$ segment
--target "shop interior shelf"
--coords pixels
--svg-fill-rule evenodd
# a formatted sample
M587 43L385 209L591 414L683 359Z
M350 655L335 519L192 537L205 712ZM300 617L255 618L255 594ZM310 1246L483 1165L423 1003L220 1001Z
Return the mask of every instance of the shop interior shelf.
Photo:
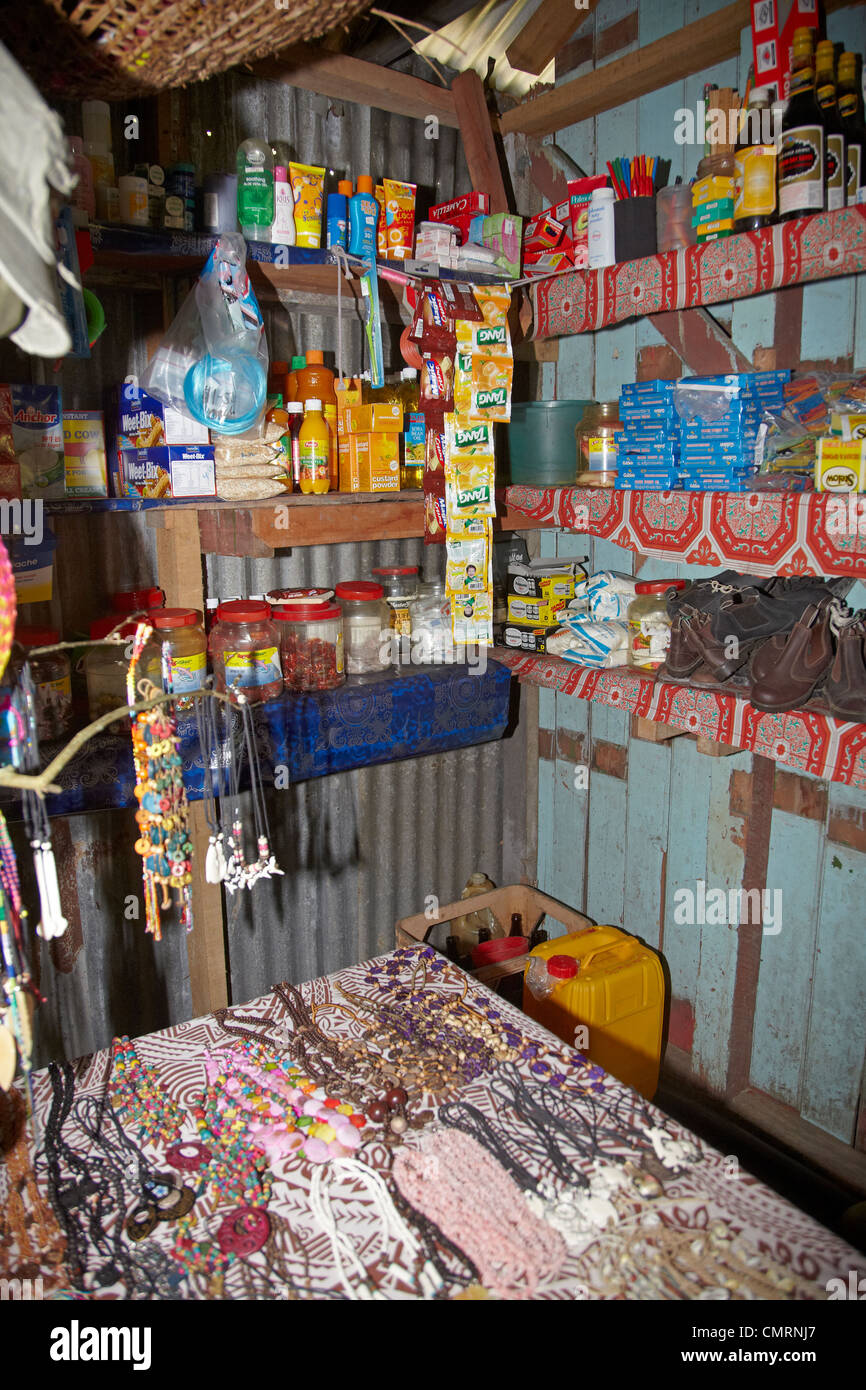
M360 768L502 739L510 720L511 672L492 659L482 668L464 664L419 666L352 679L336 690L304 694L289 694L253 707L257 746L265 789ZM63 791L46 798L49 816L135 806L133 762L129 737L98 734L56 778ZM180 714L178 725L185 788L190 801L202 800L205 775L194 716ZM20 798L11 788L0 789L0 803L9 820L20 818ZM41 761L45 767L64 744L44 744Z
M866 725L838 721L820 710L798 710L777 714L763 713L752 706L747 699L720 687L705 689L659 679L655 675L624 668L595 671L551 655L533 655L495 647L495 660L511 669L520 680L627 712L639 718L665 725L727 747L750 751L820 778L866 790Z
M641 555L661 559L674 564L715 565L764 576L794 574L843 575L866 579L866 495L848 494L772 492L737 493L633 491L603 488L513 486L503 493L510 511L523 513L538 525L556 525L566 530L601 537Z
M526 337L537 339L590 332L633 318L727 302L800 284L861 272L866 268L866 205L855 205L685 249L662 253L600 269L571 271L540 281L529 288L533 324Z

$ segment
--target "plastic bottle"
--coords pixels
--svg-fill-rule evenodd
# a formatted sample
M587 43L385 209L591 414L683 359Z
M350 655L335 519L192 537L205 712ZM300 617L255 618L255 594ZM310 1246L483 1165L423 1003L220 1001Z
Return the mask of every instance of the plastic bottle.
M489 939L503 937L506 933L490 909L486 907L455 919L452 931L458 942L461 950L468 955L479 942L481 930L490 931ZM484 873L476 872L471 875L461 895L461 901L494 891L494 885Z
M297 390L297 373L306 367L306 357L303 355L294 355L291 360L290 368L287 379L287 395L284 401L284 404L298 399Z
M237 150L238 204L238 221L245 240L269 242L274 216L274 168L271 147L261 139L251 138L241 143Z
M305 402L304 419L299 432L300 491L305 494L324 494L330 490L330 479L329 464L331 448L330 431L323 414L322 401L316 398L310 398Z
M95 219L95 197L92 167L84 152L84 141L79 137L69 137L68 143L78 181L72 196L74 207L84 214L84 221Z
M106 216L107 199L106 189L115 186L115 173L112 149L110 107L106 101L84 101L82 105L82 120L84 144L84 152L91 164L97 211L100 216Z
M615 264L614 232L613 189L601 188L592 191L588 220L588 268L599 268Z
M306 367L297 372L296 400L306 403L314 398L320 401L326 423L330 432L330 490L338 491L339 486L339 459L337 445L337 406L333 372L324 365L323 351L311 348L306 354Z
M420 392L417 369L404 367L400 375L401 379L398 395L404 411L403 445L403 456L401 468L401 488L406 489L422 489L426 450L426 431L424 417L419 408Z
M353 195L353 188L351 180L339 180L337 193L329 194L327 201L327 234L326 243L328 248L337 247L346 249L348 242L348 231L349 201Z
M289 418L289 440L291 463L291 472L294 491L300 491L300 452L299 435L304 417L304 408L302 403L298 401L289 401L285 407Z
M274 218L271 228L270 240L273 245L294 246L296 241L295 235L294 204L292 192L289 182L286 168L280 165L274 167Z
M349 201L349 253L374 260L376 255L376 246L379 206L374 194L373 178L367 175L362 175L357 178L357 192Z

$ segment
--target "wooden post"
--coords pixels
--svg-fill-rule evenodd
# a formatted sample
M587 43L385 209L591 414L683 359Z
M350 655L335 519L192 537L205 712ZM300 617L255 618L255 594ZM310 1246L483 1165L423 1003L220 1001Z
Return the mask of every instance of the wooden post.
M473 188L487 191L490 196L490 210L492 214L508 212L509 204L481 79L474 70L469 70L454 78L452 89L467 164Z
M208 1013L229 1003L228 966L221 886L207 883L204 876L205 858L209 835L203 802L195 801L189 805L191 836L194 848L192 890L193 930L186 936L193 1016ZM147 512L149 524L157 531L157 579L166 596L166 606L204 608L204 588L198 515L195 510L172 511L168 510Z

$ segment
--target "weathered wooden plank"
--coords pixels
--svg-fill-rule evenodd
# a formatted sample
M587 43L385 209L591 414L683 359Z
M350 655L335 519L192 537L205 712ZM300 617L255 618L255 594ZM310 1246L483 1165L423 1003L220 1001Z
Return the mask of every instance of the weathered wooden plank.
M783 812L775 812L765 882L771 897L779 892L782 915L781 930L775 935L763 932L760 949L760 974L754 1002L754 1031L749 1083L785 1102L797 1107L801 1094L803 1065L808 1031L811 989L816 944L818 883L821 858L822 827L815 822ZM749 833L760 803L753 791Z
M761 927L741 923L738 932L737 960L726 1088L728 1096L736 1095L748 1084L752 1057L756 999L761 959ZM751 792L751 807L746 836L743 890L763 889L768 885L767 868L770 851L774 776L774 764L768 759L755 754L752 765Z
M669 811L663 933L660 947L669 965L672 997L695 1005L700 959L700 933L694 922L679 922L674 917L688 915L682 905L687 900L675 898L676 893L685 889L696 896L698 880L707 880L707 828L710 811L710 786L704 765L698 757L692 741L684 738L671 745L671 795Z
M651 324L683 361L688 373L700 375L747 372L753 369L749 358L741 352L730 336L707 310L700 308L655 314Z
M490 199L490 210L492 214L508 212L509 203L482 82L477 73L471 69L453 78L452 93L462 139L466 161L473 187L487 191Z
M297 45L282 50L272 58L264 59L253 65L253 72L257 76L319 93L337 100L348 101L423 120L432 115L445 126L457 127L459 123L453 94L447 88L395 71L345 55L324 54L305 45Z
M628 748L629 771L625 842L624 847L625 873L624 930L638 936L656 949L660 945L664 912L664 884L670 793L671 755L667 748L632 740Z
M596 8L600 0L583 0L583 4L575 4L575 0L544 0L508 47L505 56L513 68L536 75L540 75L591 12Z
M586 912L600 923L622 926L625 896L625 861L620 849L627 812L627 783L599 772L593 772L590 777L587 827L588 853L586 901Z

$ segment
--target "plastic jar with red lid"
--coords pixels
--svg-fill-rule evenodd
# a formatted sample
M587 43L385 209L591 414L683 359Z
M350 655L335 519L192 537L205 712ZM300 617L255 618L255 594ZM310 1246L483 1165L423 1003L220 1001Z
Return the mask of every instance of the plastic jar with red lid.
M127 703L126 679L129 662L132 656L132 642L138 626L138 620L123 621L123 613L116 611L109 615L93 621L90 626L90 639L95 642L102 642L113 633L117 639L114 643L91 647L85 656L84 665L90 719L95 720ZM106 732L115 736L129 737L129 725L120 719L107 726Z
M123 591L118 591L111 594L111 609L119 614L128 613L145 613L164 606L165 600L164 592L159 587L152 587Z
M278 627L271 619L270 605L262 600L233 600L219 605L209 639L209 650L213 669L215 690L224 693L229 689L241 691L249 702L259 702L275 698L282 693L283 684Z
M141 676L151 681L155 686L164 688L163 673L163 648L167 642L170 648L172 690L178 697L176 702L178 710L192 707L192 694L205 687L207 671L207 642L201 612L195 609L159 608L148 613L147 620L154 629L142 652L139 664Z
M372 673L381 671L390 667L389 614L384 599L384 589L380 583L360 580L339 583L336 588L336 597L342 608L346 671L348 675Z
M280 631L280 647L286 688L293 691L310 691L332 689L341 685L345 680L342 613L339 604L324 602L283 606L274 612L275 621Z
M71 664L65 651L59 651L30 656L30 649L56 645L60 639L59 632L51 627L16 626L15 642L27 651L35 693L35 708L37 735L40 740L61 738L71 730L72 721Z
M687 581L680 579L668 579L656 581L642 581L635 584L635 596L628 608L628 661L630 665L647 670L656 670L664 661L670 644L672 621L667 608L667 596L669 592L684 589Z

